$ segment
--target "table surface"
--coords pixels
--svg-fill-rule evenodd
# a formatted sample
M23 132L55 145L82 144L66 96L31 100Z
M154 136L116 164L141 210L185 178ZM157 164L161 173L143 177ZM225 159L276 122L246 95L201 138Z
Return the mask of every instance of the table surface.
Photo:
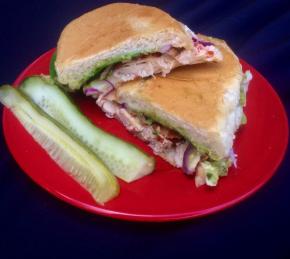
M87 213L56 199L44 191L30 180L21 170L11 156L6 146L0 126L0 258L65 258L90 257L110 258L117 257L150 258L181 257L192 256L236 258L290 258L290 196L289 151L274 177L255 195L241 204L211 216L177 223L134 223L115 220ZM205 0L191 1L187 0L171 1L137 1L162 8L197 32L225 39L238 55L252 65L268 79L282 99L289 117L290 106L290 1L209 1ZM1 83L12 83L20 72L33 60L47 50L55 46L62 28L72 19L109 1L59 1L55 0L45 1L2 1L0 3L1 14L0 19L0 77Z

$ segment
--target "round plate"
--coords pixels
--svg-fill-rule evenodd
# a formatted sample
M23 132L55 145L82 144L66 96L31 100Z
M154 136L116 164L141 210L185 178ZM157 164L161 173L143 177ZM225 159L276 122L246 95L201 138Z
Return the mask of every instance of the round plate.
M286 149L288 138L288 126L286 114L279 98L268 82L253 68L242 61L244 69L250 69L253 75L253 80L250 85L247 104L245 111L248 119L247 125L241 128L238 132L234 147L238 157L238 166L229 170L228 176L220 179L218 186L214 188L203 186L197 189L194 184L194 180L185 176L182 171L173 167L160 158L155 156L157 162L155 171L150 175L129 184L120 180L121 191L119 196L104 206L97 205L86 191L55 164L41 147L36 143L15 118L9 110L4 109L3 121L4 133L8 147L20 167L39 185L55 196L75 206L94 213L122 219L140 221L170 221L196 217L212 213L233 205L251 195L270 179L282 159ZM116 120L106 118L94 103L93 99L78 95L74 99L82 110L96 125L121 138L138 146L146 152L153 155L152 151L144 143L133 136ZM37 74L48 74L49 62L54 50L50 50L28 66L16 80L15 85L19 84L25 77Z

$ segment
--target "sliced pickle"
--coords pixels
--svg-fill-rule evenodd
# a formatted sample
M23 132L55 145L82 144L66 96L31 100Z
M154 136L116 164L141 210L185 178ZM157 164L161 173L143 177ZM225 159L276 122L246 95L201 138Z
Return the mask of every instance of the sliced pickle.
M0 101L16 116L23 126L61 168L71 176L87 190L98 203L103 204L118 195L119 191L119 186L117 180L110 172L106 166L85 146L65 131L61 125L52 119L48 117L17 90L8 85L0 86Z

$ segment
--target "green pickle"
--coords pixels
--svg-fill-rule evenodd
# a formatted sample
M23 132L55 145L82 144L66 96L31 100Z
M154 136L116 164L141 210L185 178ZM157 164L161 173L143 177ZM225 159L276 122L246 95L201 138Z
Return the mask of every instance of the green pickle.
M89 192L98 203L102 204L117 196L119 192L119 186L117 180L99 158L84 145L68 133L60 124L49 117L16 89L8 85L0 86L0 100L18 119L24 127L31 135L46 151L55 162Z
M97 127L75 106L70 98L57 86L51 82L51 80L45 77L34 76L25 80L20 87L20 91L28 97L42 110L64 127L66 131L71 133L74 137L78 139L102 160L114 175L127 182L131 182L144 176L152 172L154 168L155 164L154 158L149 156L134 146L112 135L105 132L101 129Z

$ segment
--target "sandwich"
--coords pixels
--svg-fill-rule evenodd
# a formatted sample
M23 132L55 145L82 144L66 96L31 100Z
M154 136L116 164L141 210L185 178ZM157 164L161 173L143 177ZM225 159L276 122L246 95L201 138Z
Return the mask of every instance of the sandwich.
M168 14L154 7L124 3L114 3L97 9L85 14L68 24L63 31L58 42L55 56L52 62L53 79L70 91L82 89L85 95L96 99L96 103L104 112L107 117L117 119L133 134L148 144L154 152L174 166L183 170L185 174L194 176L196 186L206 185L216 186L220 177L226 175L231 164L236 166L236 156L233 150L233 143L236 131L246 120L243 109L251 76L249 71L244 73L237 57L224 41L192 32L188 27L174 19Z
M99 8L85 14L69 23L62 32L59 39L55 56L52 63L53 78L62 85L66 86L68 90L74 91L84 87L91 94L103 87L116 85L139 78L144 78L158 74L165 76L176 67L207 62L222 62L222 55L218 48L211 43L199 37L186 26L179 22L163 11L158 8L136 4L122 3L114 3Z
M224 61L217 63L207 63L177 68L165 77L161 75L127 82L106 92L93 95L96 99L96 103L105 113L108 117L117 119L133 134L147 143L153 150L155 154L160 156L174 166L182 169L186 174L195 176L195 185L200 186L206 184L210 186L216 186L220 177L226 175L231 164L236 166L236 156L233 150L233 143L236 132L241 125L246 123L246 118L243 112L243 108L246 103L246 95L249 83L252 77L248 70L244 74L238 58L223 40L197 35L200 39L206 42L210 42L220 50Z

